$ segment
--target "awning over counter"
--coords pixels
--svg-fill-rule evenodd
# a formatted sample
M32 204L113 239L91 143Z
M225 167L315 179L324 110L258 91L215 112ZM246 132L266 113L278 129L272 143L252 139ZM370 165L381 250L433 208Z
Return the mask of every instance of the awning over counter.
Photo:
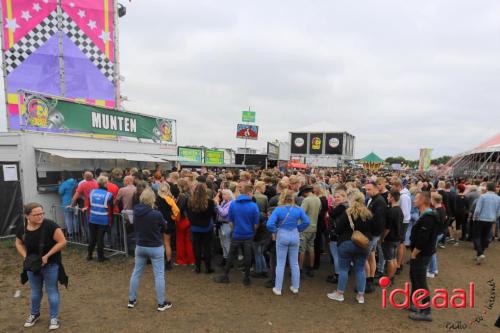
M70 159L102 159L106 160L113 159L121 159L131 161L150 162L161 163L165 163L168 159L142 153L133 153L125 152L121 153L113 152L91 151L77 150L53 149L37 148L37 151L43 152L52 155Z

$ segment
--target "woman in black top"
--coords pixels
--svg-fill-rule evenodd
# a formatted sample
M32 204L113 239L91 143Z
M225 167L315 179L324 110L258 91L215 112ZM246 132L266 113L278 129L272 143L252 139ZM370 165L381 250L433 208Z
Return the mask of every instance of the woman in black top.
M333 263L333 270L334 274L327 277L327 282L336 284L338 281L338 270L339 272L338 253L337 242L338 236L336 232L336 224L339 218L343 215L346 210L348 206L347 199L347 193L343 190L335 190L333 198L333 207L329 215L328 228L328 232L330 252L332 257Z
M16 234L16 248L19 254L25 259L23 275L27 272L27 277L30 283L31 293L31 312L23 327L32 327L36 323L40 316L40 306L43 294L42 289L44 284L48 297L50 312L50 324L49 329L53 330L59 328L59 321L58 319L60 298L58 288L58 279L67 285L67 278L64 273L62 265L61 250L66 244L66 240L60 227L52 221L44 218L44 211L42 206L37 203L30 203L25 206L24 211L26 221L25 225L21 226Z
M189 198L187 208L187 214L191 225L194 253L195 251L195 263L196 265L195 272L200 274L201 268L201 259L204 258L206 273L210 274L214 272L211 266L211 245L213 230L213 223L215 212L215 208L214 201L208 197L206 184L202 183L198 183L195 188L191 197Z
M457 242L455 245L458 245L458 240L465 241L466 237L467 229L467 219L469 212L469 204L468 199L464 196L465 189L465 185L460 183L457 187L458 193L456 200L455 214L456 232L456 236L455 238Z
M314 194L319 198L321 203L321 207L318 218L317 225L317 229L316 236L314 244L314 249L315 253L313 269L317 270L319 269L321 256L324 251L324 243L326 228L326 215L328 211L328 200L326 196L326 191L319 184L315 184L313 187Z
M337 224L339 264L339 278L337 290L327 295L330 299L342 302L344 299L344 292L347 286L348 274L351 262L354 262L354 270L356 278L357 292L356 301L362 305L364 302L364 295L366 283L365 264L368 254L368 249L364 249L356 245L351 239L353 232L350 222L349 215L353 222L354 230L358 230L371 241L374 227L372 220L372 214L365 204L365 200L364 195L360 192L356 192L353 196L350 206L339 219Z

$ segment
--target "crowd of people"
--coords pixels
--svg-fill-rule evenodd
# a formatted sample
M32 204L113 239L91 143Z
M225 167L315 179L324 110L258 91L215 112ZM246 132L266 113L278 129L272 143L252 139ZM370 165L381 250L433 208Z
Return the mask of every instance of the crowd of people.
M248 287L253 279L267 279L265 284L276 296L282 296L285 271L288 263L291 274L290 293L299 294L301 279L314 277L326 253L330 259L327 269L331 272L326 281L337 286L327 297L333 301L344 302L350 271L356 280L355 300L362 305L365 301L365 294L372 293L381 277L387 277L393 283L403 272L409 258L409 276L413 290L428 289L426 280L439 274L436 247L459 246L460 242L472 241L476 252L475 263L479 265L485 261L485 252L491 241L498 239L500 208L499 184L482 180L454 180L409 173L385 173L350 170L318 169L311 172L284 172L274 169L251 171L174 170L170 172L159 170L152 171L133 169L85 172L80 182L67 174L59 189L62 204L69 213L80 200L88 228L89 239L87 260L93 260L93 251L97 245L97 261L104 262L104 236L110 232L114 214L121 213L135 244L135 266L130 279L128 308L137 306L137 289L146 265L150 262L154 273L158 312L172 307L172 303L165 299L165 272L177 265L193 267L194 273L213 274L217 265L223 272L213 278L216 283L230 284L235 275L229 273L236 268L243 271L243 284ZM43 255L43 263L39 270L40 280L26 267L32 291L32 311L24 326L31 327L39 319L42 281L47 286L52 327L57 329L59 296L54 272L62 266L60 251L66 242L65 237L71 238L78 230L72 214L65 214L65 235L53 221L43 219L43 207L32 203L25 211L26 223L18 232L16 246L21 256ZM416 307L412 303L409 317L414 320L432 321L430 307ZM33 235L43 224L51 236L44 249L39 249L39 240ZM221 261L214 265L216 253L221 253Z

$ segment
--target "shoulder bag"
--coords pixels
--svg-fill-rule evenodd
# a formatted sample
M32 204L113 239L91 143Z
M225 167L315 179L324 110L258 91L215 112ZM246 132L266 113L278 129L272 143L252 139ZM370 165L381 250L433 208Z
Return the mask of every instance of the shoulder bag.
M355 230L355 227L352 218L350 214L347 214L349 221L351 227L353 231L352 234L351 239L354 244L363 249L368 249L369 244L369 240L361 231L357 230Z

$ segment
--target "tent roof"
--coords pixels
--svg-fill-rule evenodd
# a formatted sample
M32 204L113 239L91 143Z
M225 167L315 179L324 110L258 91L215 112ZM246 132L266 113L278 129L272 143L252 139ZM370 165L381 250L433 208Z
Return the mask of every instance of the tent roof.
M500 133L497 134L481 144L474 149L480 149L495 148L500 147Z
M382 163L385 161L373 152L371 152L371 153L359 160L362 162L371 163Z

